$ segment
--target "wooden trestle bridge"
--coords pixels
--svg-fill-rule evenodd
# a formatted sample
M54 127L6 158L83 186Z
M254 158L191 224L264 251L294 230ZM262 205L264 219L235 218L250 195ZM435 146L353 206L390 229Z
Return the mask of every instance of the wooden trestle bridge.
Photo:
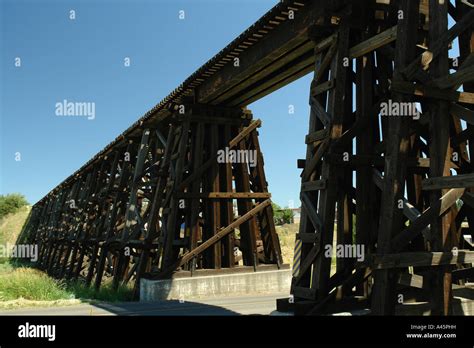
M301 223L297 238L291 291L296 313L317 314L364 304L375 315L395 314L396 304L411 301L427 301L431 314L453 314L453 290L474 279L474 250L468 236L474 233L474 167L471 163L474 149L474 7L469 1L409 0L283 0L193 74L187 80L82 167L35 204L19 242L40 244L39 267L58 278L79 279L98 289L107 278L114 286L133 281L137 290L140 278L168 278L173 272L240 267L258 268L267 263L280 267L282 260L258 138L259 122L245 106L311 72L314 80L308 88L311 110L307 137L300 144L307 147L306 158L297 161L301 170ZM257 151L256 165L218 161L218 149ZM340 245L365 247L364 261L338 255L327 256L324 250L335 241ZM414 105L415 115L380 112L387 105ZM241 250L243 266L236 266L235 249Z

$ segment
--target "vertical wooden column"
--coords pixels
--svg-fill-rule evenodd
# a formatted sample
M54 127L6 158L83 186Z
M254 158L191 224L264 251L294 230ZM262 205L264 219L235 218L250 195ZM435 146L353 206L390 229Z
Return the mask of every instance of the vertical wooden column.
M77 255L79 251L79 238L84 227L87 222L88 217L87 212L87 208L89 196L92 188L91 181L96 179L97 171L97 167L94 167L87 175L84 189L82 190L80 199L78 203L78 213L76 217L75 225L74 229L70 235L69 241L71 244L71 256L69 264L68 263L69 259L65 259L63 264L66 269L67 267L66 279L70 279L73 275L74 269L77 259Z
M166 194L167 198L163 202L163 215L160 220L166 228L163 234L164 239L159 242L163 249L163 255L158 254L161 271L149 276L161 278L170 276L175 270L192 271L206 269L232 268L236 266L234 250L241 249L244 266L258 267L259 262L279 265L281 254L273 221L273 215L268 203L269 194L263 171L263 158L261 154L256 131L261 121L251 121L251 112L235 108L218 107L195 104L186 105L187 114L182 115L177 113L171 118L178 126L178 135L173 145ZM257 164L254 169L250 163L250 152L256 153ZM233 202L236 202L239 216L235 217ZM239 228L240 239L235 237L234 231ZM183 125L186 130L184 138Z
M378 126L375 113L373 109L374 101L374 69L375 61L373 52L369 52L356 60L356 118L358 122L362 122L364 127L364 136L360 136L356 138L356 151L357 155L373 156L377 136ZM371 240L377 234L377 216L376 212L377 200L377 190L372 178L373 174L373 168L369 165L364 165L356 168L356 228L356 238L355 243L363 246L367 255L373 251ZM359 285L358 290L360 295L368 296L368 283L363 285ZM371 34L363 33L360 38L363 41L369 38ZM368 10L365 19L366 19L375 12ZM372 33L373 28L368 23L368 32Z
M83 267L84 258L92 246L88 243L93 230L95 229L100 221L98 203L99 205L98 194L105 183L106 177L107 157L103 158L95 165L99 167L96 178L93 183L91 183L92 188L90 197L88 197L88 204L86 210L87 219L81 234L76 240L80 247L79 257L77 263L76 269L74 272L74 279L78 279Z
M118 167L120 155L120 151L115 151L108 175L107 183L101 196L101 202L100 209L101 213L100 222L97 228L97 231L90 255L90 262L86 278L86 286L90 286L90 285L95 274L101 243L103 242L104 231L111 207L113 207L112 192Z
M343 131L344 113L346 110L346 106L344 102L346 90L346 79L348 75L348 67L344 65L344 60L349 58L349 27L341 23L338 33L337 50L331 64L331 72L330 79L335 81L335 87L329 91L327 115L330 117L330 139L333 141L341 137ZM335 170L336 168L329 161L325 160L322 165L321 173L321 177L326 183L326 189L321 191L318 206L318 213L322 221L322 232L320 242L321 247L333 244L333 238L335 211L335 205L337 197L338 174ZM329 281L332 257L327 257L322 253L315 259L312 281L318 291L317 296L321 300L329 294ZM335 150L329 144L327 154L335 153Z
M306 158L303 171L301 175L301 216L299 232L296 238L296 244L301 243L300 252L295 253L294 269L291 287L291 291L296 299L316 300L316 295L315 285L312 281L311 273L316 259L320 253L322 247L321 236L323 232L322 219L318 211L318 202L320 198L320 191L327 188L325 179L320 179L321 173L321 163L323 156L327 149L329 142L330 123L326 111L327 93L313 93L316 87L329 76L328 70L337 48L337 35L333 36L316 43L314 52L315 56L315 70L309 98L311 108L308 131L305 141L307 145Z
M180 135L176 137L175 143L173 147L176 151L173 150L171 157L170 183L171 192L168 216L166 216L163 223L166 223L166 233L164 237L164 249L162 270L171 265L177 259L179 250L173 246L175 239L178 239L181 227L180 199L178 195L179 186L182 182L184 165L187 160L188 139L190 127L190 122L186 120L176 130Z
M125 160L126 153L132 158L133 144L129 143L123 151L120 151L120 158L119 162L121 166L119 173L119 183L115 188L115 178L111 178L114 182L112 188L114 192L112 207L108 218L106 231L102 241L101 237L97 267L95 278L94 286L97 291L100 287L106 266L107 259L111 250L110 247L110 242L114 235L117 219L124 211L127 197L126 192L125 193L131 170L130 162Z
M223 251L224 253L222 261L222 267L226 267L231 268L235 266L234 248L235 246L235 233L230 233L222 239ZM232 164L227 162L220 165L220 187L223 192L233 192L233 183ZM233 200L225 200L221 205L221 220L222 226L229 226L233 221L234 217ZM225 124L221 126L221 133L219 148L224 149L228 144L231 139L231 124Z
M151 265L151 251L153 241L157 240L162 241L158 238L162 236L162 229L160 225L160 209L162 206L163 199L165 198L165 189L168 177L167 174L171 159L172 145L174 142L175 126L172 124L169 128L167 139L161 139L165 147L164 152L158 163L157 182L151 203L150 213L148 217L146 232L144 236L144 247L139 257L134 288L134 297L138 298L140 286L140 280L145 271L150 271ZM161 255L162 247L162 242L159 241L157 251L156 249L157 259ZM156 130L157 134L162 138L160 131Z
M130 193L129 194L129 199L125 213L125 225L123 230L118 237L118 240L122 243L118 251L118 260L114 275L112 285L116 290L122 280L129 261L129 256L124 254L124 248L134 227L137 222L137 218L139 206L137 200L137 196L139 185L139 180L142 176L144 163L145 163L145 158L148 152L150 133L150 129L144 129L142 132L142 137L140 142L133 174L132 181L129 186Z
M240 225L240 245L242 252L244 265L258 267L257 246L257 225L256 220L253 216L251 219ZM237 192L250 192L250 180L247 163L236 163L234 166L235 187ZM237 208L240 216L244 214L252 209L252 203L248 200L237 200ZM244 138L238 142L236 149L242 151L246 151L247 147ZM238 132L242 131L242 127L240 127Z
M405 184L407 152L409 148L408 127L409 120L405 117L391 117L388 121L388 129L385 150L385 161L379 229L377 243L377 253L383 255L391 252L391 240L402 225L402 212L398 207L398 200L403 197ZM399 0L399 10L402 15L398 20L395 59L395 70L393 80L402 79L400 72L405 67L415 58L419 17L419 0ZM391 270L376 270L374 274L374 287L372 297L372 314L381 315L393 314L395 302L395 272ZM393 101L398 102L408 101L406 96L394 93L392 97Z
M430 103L430 112L431 116L430 125L430 177L450 176L451 159L450 138L450 127L449 102L440 100ZM451 304L452 300L451 279L451 274L449 270L450 266L441 266L439 270L435 271L432 294L432 313L436 315L446 314L447 315L452 312ZM447 6L447 2L440 2L436 0L429 0L430 25L429 30L429 46L432 47L435 43L448 29ZM431 223L431 230L433 243L432 247L433 251L450 251L452 247L452 240L449 235L450 231L451 217L449 213L439 217L437 213L437 219ZM430 65L430 77L435 78L449 74L448 48L446 45ZM448 190L432 190L430 193L430 205L433 206Z

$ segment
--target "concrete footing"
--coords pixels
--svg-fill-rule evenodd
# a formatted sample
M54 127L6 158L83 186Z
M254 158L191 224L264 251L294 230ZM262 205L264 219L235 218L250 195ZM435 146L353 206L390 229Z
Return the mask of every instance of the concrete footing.
M251 267L239 267L235 269L221 270L212 272L206 271L196 271L190 277L190 272L177 272L171 279L161 280L156 280L142 279L140 285L140 301L144 302L149 301L180 299L185 300L203 298L241 295L275 293L287 292L289 295L291 282L291 271L288 265L284 265L279 270L273 265L264 265L258 267L256 271Z

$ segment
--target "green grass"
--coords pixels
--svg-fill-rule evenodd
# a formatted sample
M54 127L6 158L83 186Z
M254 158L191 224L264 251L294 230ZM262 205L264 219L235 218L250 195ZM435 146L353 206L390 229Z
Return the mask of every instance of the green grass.
M131 301L133 293L132 289L128 286L120 286L117 291L113 290L111 283L107 283L101 286L100 291L97 293L93 287L86 287L83 282L77 281L78 282L69 283L66 287L75 297L80 299L87 300L95 300L109 302L116 302Z
M87 288L83 281L67 282L49 277L46 273L31 267L27 264L15 262L7 259L0 259L0 308L17 308L27 306L46 306L72 304L83 302L103 301L108 302L128 301L132 299L132 289L128 287L122 286L115 292L110 283L105 283L97 293L94 288ZM31 209L30 207L22 207L15 213L9 214L0 220L0 244L14 244L18 237L28 216Z
M0 272L0 300L3 301L15 300L20 298L30 300L51 301L61 299L69 299L74 298L72 293L68 292L62 284L38 270L26 267L12 267L14 266L4 264Z
M112 290L111 284L106 284L101 287L100 291L96 292L94 288L88 288L82 281L69 282L69 283L49 277L48 275L39 270L10 263L0 264L0 301L8 301L20 299L39 301L50 301L76 299L86 302L91 301L104 301L108 302L127 301L132 300L132 289L125 286L120 287L117 291Z

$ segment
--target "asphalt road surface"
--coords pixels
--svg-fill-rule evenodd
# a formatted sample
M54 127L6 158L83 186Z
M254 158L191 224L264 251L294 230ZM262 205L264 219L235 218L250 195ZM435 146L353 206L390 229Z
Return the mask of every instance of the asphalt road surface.
M24 315L28 316L41 315L97 316L112 315L139 316L137 315L150 316L179 316L242 315L283 315L285 314L276 312L276 298L288 297L288 293L278 293L280 294L262 295L251 295L236 297L229 297L213 298L185 301L172 300L168 301L146 302L128 302L108 304L104 303L74 305L61 307L39 308L40 307L0 311L0 315Z

